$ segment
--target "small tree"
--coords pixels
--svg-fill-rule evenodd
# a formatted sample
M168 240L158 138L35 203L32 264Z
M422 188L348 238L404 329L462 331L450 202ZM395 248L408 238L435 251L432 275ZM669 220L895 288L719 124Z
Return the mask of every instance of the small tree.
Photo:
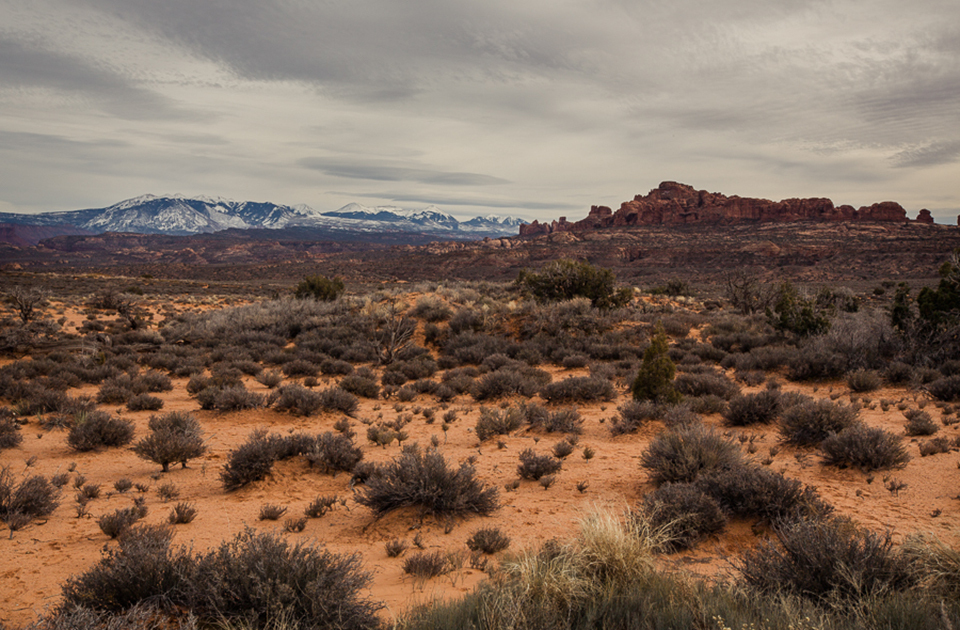
M772 325L778 330L792 333L800 337L805 337L825 333L831 325L826 313L818 307L815 301L801 296L799 292L789 281L780 284L776 300L772 310L768 307L766 314Z
M630 301L633 292L628 288L615 289L615 278L612 271L594 266L584 262L562 259L548 264L538 274L522 270L516 281L516 285L529 293L538 301L559 301L582 297L590 299L592 306L600 308L612 308L624 306Z
M172 412L158 416L151 416L148 425L152 433L139 441L132 450L140 457L161 464L163 472L168 472L170 464L178 462L185 468L188 460L203 455L206 451L199 422L190 414L185 412Z
M39 311L46 303L46 296L42 291L34 289L25 289L21 287L16 287L6 296L6 300L14 309L24 324L28 323L39 315Z
M666 403L677 403L682 398L673 385L673 378L676 370L675 365L668 355L668 340L661 323L657 323L650 346L645 350L641 366L633 383L631 389L634 399L639 400L650 400Z
M315 275L311 276L306 276L297 286L295 290L295 297L299 299L313 298L318 301L333 301L340 297L345 290L345 285L342 279L338 277L330 279L322 275Z

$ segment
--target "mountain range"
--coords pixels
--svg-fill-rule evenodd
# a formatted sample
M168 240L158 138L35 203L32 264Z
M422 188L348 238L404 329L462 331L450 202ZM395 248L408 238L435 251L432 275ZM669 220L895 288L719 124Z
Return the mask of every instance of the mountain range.
M514 235L525 221L511 217L487 216L461 221L433 206L421 209L405 209L393 206L367 207L353 202L335 211L320 212L306 205L289 206L265 202L236 201L202 196L188 197L181 195L143 195L103 208L35 214L0 213L0 226L31 226L56 227L64 234L71 233L70 228L76 228L75 234L96 234L109 232L174 235L188 235L210 233L231 229L276 229L297 227L314 228L337 232L409 232L451 239L470 239ZM8 228L8 232L22 234L33 233L29 230Z

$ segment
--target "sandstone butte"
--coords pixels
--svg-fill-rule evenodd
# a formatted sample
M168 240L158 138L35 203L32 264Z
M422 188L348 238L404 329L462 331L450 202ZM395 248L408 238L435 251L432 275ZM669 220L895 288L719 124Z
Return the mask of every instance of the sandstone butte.
M826 198L787 199L777 202L764 199L731 196L695 189L688 185L670 181L662 183L645 196L637 195L633 200L624 202L616 212L605 206L593 206L585 219L571 223L564 217L549 223L534 222L520 226L520 237L571 231L585 231L611 227L709 224L722 224L751 221L755 222L838 221L909 222L906 211L898 202L886 201L857 209L848 205L835 206L831 200ZM933 218L928 210L922 209L913 223L933 224Z

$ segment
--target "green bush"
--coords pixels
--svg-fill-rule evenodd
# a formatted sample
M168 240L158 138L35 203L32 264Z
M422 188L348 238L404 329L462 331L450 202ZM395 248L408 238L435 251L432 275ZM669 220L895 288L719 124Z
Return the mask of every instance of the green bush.
M300 299L311 298L317 301L333 301L340 297L346 289L343 280L338 277L330 279L322 275L314 275L312 276L306 276L297 286L294 294L296 298Z
M655 329L650 346L645 350L642 362L631 388L634 399L639 400L650 400L661 403L677 403L682 397L673 384L673 379L676 369L675 365L668 355L668 342L666 334L659 323Z
M767 309L767 317L771 324L778 330L792 333L800 337L807 337L824 333L829 329L830 323L829 318L816 301L802 296L790 282L784 282L779 285L777 296L772 309Z
M562 259L548 264L538 274L522 270L515 282L518 287L532 295L537 301L561 301L581 297L590 299L592 306L600 308L612 308L624 306L632 299L632 291L628 288L615 289L615 278L612 271L596 267L588 263Z

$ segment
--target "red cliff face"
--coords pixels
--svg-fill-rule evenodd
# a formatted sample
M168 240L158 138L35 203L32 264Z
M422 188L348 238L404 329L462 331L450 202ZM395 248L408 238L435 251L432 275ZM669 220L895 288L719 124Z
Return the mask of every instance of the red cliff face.
M778 202L762 199L738 197L696 190L691 186L675 182L664 182L644 196L638 195L632 200L624 202L616 212L605 206L593 206L585 219L571 223L564 218L550 223L535 222L520 227L520 236L547 234L560 231L579 231L621 226L650 226L730 223L743 221L788 222L805 220L824 221L869 221L908 222L905 209L895 202L883 202L855 209L850 205L835 206L829 198L788 199ZM933 223L929 213L922 210L916 221L923 223Z

